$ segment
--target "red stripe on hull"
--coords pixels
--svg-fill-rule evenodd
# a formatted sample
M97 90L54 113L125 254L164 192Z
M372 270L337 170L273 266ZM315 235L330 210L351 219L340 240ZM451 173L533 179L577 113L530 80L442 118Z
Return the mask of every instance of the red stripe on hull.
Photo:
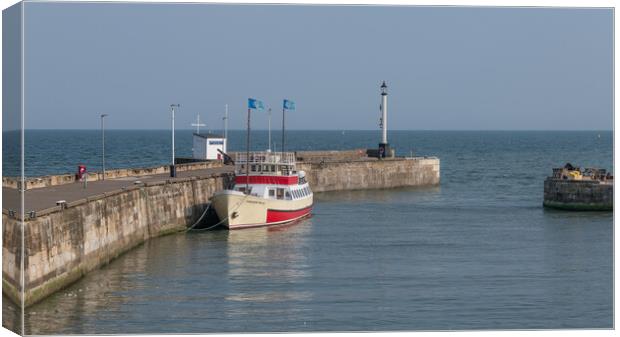
M312 206L310 206L307 212L295 218L292 218L288 220L278 221L280 222L259 223L255 224L235 225L229 228L229 230L243 229L248 228L262 227L275 225L279 225L287 223L292 223L296 221L311 215L310 212L312 208Z
M294 185L298 184L298 176L249 176L249 179L246 180L247 176L241 175L235 177L235 184L246 184L246 181L249 180L248 184L264 184L285 185Z
M292 220L301 217L311 212L312 206L306 208L298 210L293 211L271 210L272 209L267 210L267 224L273 223L277 223Z

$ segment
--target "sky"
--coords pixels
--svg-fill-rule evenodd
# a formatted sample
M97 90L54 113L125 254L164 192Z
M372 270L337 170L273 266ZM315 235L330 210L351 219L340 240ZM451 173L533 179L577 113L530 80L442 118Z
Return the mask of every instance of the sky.
M248 97L261 99L272 110L273 128L280 128L283 97L296 101L297 110L287 113L287 129L378 130L381 80L388 82L388 128L402 130L611 130L613 123L613 13L611 9L354 6L103 3L27 3L25 9L25 128L48 129L99 129L99 114L107 113L106 129L170 129L170 103L182 105L176 115L176 128L190 128L198 113L209 129L221 129L225 103L229 105L229 129L245 129ZM252 129L267 129L268 111L252 111Z

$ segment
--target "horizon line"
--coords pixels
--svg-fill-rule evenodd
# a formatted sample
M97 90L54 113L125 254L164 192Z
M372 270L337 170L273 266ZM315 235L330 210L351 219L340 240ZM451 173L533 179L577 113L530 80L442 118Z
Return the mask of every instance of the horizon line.
M576 132L601 131L605 132L614 131L614 129L394 129L387 131L440 131L465 131L469 132L494 131L500 131L504 132L511 131L545 131L552 132L569 131ZM26 128L27 131L101 131L101 128L55 128L51 129L41 128ZM381 130L375 129L288 129L285 131L331 131L335 132L350 131L366 131L381 132ZM170 131L170 128L147 129L129 128L106 128L105 131ZM175 128L176 131L196 131L192 128ZM228 129L228 131L247 131L247 129ZM252 131L269 131L269 129L252 129ZM3 132L18 131L21 129L13 129L11 130L3 130ZM211 129L207 131L225 131L222 129ZM272 132L281 132L281 129L272 129Z

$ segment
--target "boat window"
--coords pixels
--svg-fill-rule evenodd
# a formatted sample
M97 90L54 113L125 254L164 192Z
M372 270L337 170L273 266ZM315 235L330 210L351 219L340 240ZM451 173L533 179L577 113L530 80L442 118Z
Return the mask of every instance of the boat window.
M265 172L269 172L269 166L267 165L263 165L262 167L262 171Z
M251 170L251 171L255 172L256 170L256 165L252 165L250 166Z
M284 189L282 188L277 188L277 199L283 199L284 197Z
M246 189L245 187L240 187L237 189L241 192L245 193Z
M285 195L286 199L288 200L292 199L291 195L288 190L287 192L286 190Z
M269 196L270 197L275 197L275 191L274 189L270 189L268 190Z
M271 172L275 172L276 170L276 166L274 165L270 165L270 170Z

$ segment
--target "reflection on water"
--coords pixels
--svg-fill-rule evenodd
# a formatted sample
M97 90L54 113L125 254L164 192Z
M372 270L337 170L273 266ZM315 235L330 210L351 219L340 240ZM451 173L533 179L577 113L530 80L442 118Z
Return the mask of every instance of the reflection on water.
M2 326L16 333L20 333L21 329L21 312L18 306L15 304L7 297L3 293L2 298Z
M295 286L296 282L308 275L308 264L300 250L305 246L304 239L311 232L312 221L308 219L292 224L281 226L233 231L219 230L199 233L177 234L154 239L113 261L109 265L94 271L75 284L28 308L26 315L26 331L31 334L72 333L167 332L210 331L209 320L236 319L255 312L255 303L267 303L273 305L270 311L260 310L262 314L287 316L294 312L282 304L309 300L312 296L311 292ZM18 321L4 314L6 325ZM157 329L153 328L153 322L157 322Z
M293 318L300 312L304 302L312 299L312 290L301 286L303 279L310 275L307 259L303 252L307 247L305 239L310 234L312 227L312 219L307 219L295 223L278 226L229 231L226 246L229 287L227 290L225 312L226 319L232 321L242 320L249 316L265 322L273 322L272 316L281 319Z

